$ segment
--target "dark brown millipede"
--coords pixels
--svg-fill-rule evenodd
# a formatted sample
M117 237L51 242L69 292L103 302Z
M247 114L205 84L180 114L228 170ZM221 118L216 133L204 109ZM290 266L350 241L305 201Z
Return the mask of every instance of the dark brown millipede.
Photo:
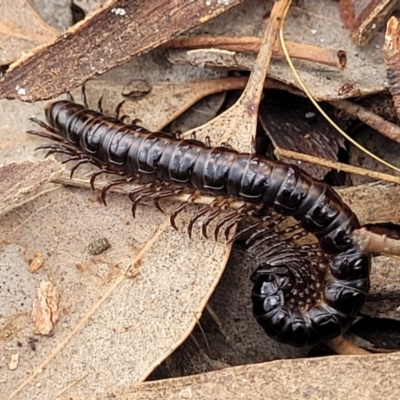
M91 177L92 188L97 176L104 173L120 175L103 187L102 199L110 187L132 181L138 177L147 178L146 184L130 192L133 214L138 202L147 197L153 197L157 206L160 199L179 193L185 188L217 195L205 224L218 217L232 199L241 199L249 205L220 219L216 228L216 235L223 224L233 225L255 209L250 205L257 206L257 214L261 221L266 221L278 213L295 218L302 228L316 237L322 251L318 252L313 246L287 247L283 253L268 251L252 276L254 283L252 294L253 313L257 321L270 336L281 342L299 346L310 345L339 336L349 327L365 301L369 289L370 255L359 250L352 240L351 233L360 227L357 217L330 186L313 178L296 166L274 161L262 155L238 152L228 147L213 147L195 139L183 139L171 133L152 132L135 124L126 124L118 116L119 106L114 117L103 115L100 101L98 111L89 109L84 95L84 105L76 103L72 99L53 102L46 107L47 124L32 117L32 121L45 128L48 132L32 131L28 133L52 139L55 143L39 147L53 153L63 153L69 157L64 162L75 161L71 174L83 163L92 163L98 167ZM174 218L188 203L183 203L172 213L171 222L175 227ZM195 221L209 209L205 208L191 219L189 232ZM260 229L252 237L267 235L269 231Z

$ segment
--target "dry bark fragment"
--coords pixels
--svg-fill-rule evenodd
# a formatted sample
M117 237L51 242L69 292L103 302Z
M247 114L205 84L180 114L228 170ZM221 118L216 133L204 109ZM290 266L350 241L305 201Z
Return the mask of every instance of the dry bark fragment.
M30 272L34 273L35 272L42 267L44 260L43 254L39 251L37 253L36 251L34 258L30 263L29 268Z
M388 20L385 36L383 51L384 60L387 68L387 77L389 85L389 89L392 96L397 115L400 119L400 25L398 19L393 17Z
M42 281L37 291L37 294L33 304L32 317L34 321L37 332L43 335L49 335L53 329L59 317L58 305L60 298L59 290L54 284L48 281Z
M228 2L196 0L187 1L175 0L159 0L150 2L143 0L113 0L107 2L88 18L72 27L47 46L36 49L33 53L11 65L9 70L0 80L0 98L19 99L26 101L32 101L54 97L80 85L91 77L105 72L128 61L135 56L148 51L177 35L212 18L238 4L244 0L232 0Z
M369 4L367 5L356 19L351 35L356 44L361 46L368 43L378 28L383 25L387 17L391 15L398 5L398 0L371 0Z

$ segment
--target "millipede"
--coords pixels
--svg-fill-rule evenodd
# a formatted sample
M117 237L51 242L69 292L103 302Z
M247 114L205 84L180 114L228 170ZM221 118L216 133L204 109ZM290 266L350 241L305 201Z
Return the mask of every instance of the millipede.
M171 214L171 224L176 228L175 219L181 210L195 200L197 192L210 193L217 196L210 206L205 207L192 217L188 225L189 236L195 222L211 210L201 228L205 236L207 225L217 218L214 234L216 238L222 226L226 226L226 232L238 222L251 215L259 219L246 230L255 229L250 239L257 245L271 236L271 227L279 221L281 216L294 218L298 224L285 230L286 238L263 252L258 265L251 277L254 283L252 292L253 314L260 326L275 340L296 346L312 345L339 336L349 328L365 301L369 290L370 254L361 251L352 239L352 232L360 227L357 217L328 184L314 179L295 165L275 161L255 153L241 153L229 147L214 147L195 138L186 139L177 134L150 131L133 122L129 124L119 115L122 103L118 105L113 116L104 115L100 98L97 110L89 109L83 88L82 93L83 104L77 103L68 93L68 99L50 103L45 110L47 123L35 118L30 119L46 131L31 130L27 133L51 139L53 143L37 147L51 153L62 153L68 157L62 162L76 161L71 170L71 177L80 164L91 163L97 167L90 180L93 189L96 177L102 174L112 174L118 177L103 186L101 196L105 204L106 192L113 186L141 179L143 185L129 193L133 216L139 201L151 197L159 209L161 199L179 194L184 190L190 190L192 194L187 202L179 205ZM318 245L293 245L294 241L300 237L299 228L317 238ZM244 201L244 206L221 217L231 202L238 199Z

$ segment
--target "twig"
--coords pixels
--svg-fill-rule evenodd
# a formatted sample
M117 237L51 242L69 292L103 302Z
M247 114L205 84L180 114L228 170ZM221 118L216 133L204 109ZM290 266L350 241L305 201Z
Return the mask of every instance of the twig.
M359 105L346 100L340 100L338 101L329 101L328 103L336 108L341 110L355 117L380 133L384 136L400 144L400 127L386 120L378 115L367 109ZM399 105L399 111L400 109L400 103Z
M371 253L380 253L386 255L396 256L400 256L400 240L393 239L389 238L385 235L380 235L369 231L365 228L360 228L362 229L355 230L352 235L354 243L358 245L361 250Z
M257 37L207 37L200 36L196 37L188 37L173 39L159 47L173 49L179 49L184 48L191 49L214 48L233 51L239 51L243 52L248 51L258 53L261 45L261 39ZM347 59L344 51L318 47L316 46L293 42L285 42L291 57L335 67L341 70L345 68ZM272 47L272 52L274 56L284 56L279 40L275 40Z
M299 75L295 68L291 59L285 43L284 36L284 27L285 19L288 11L287 7L284 12L284 16L282 19L280 28L279 32L279 36L282 48L284 52L286 60L296 79L299 85L303 91L307 96L311 102L330 125L334 128L345 138L356 147L364 153L368 155L373 159L390 168L400 173L400 168L399 168L380 158L362 146L351 137L338 126L328 115L320 106L308 88L304 83L302 79Z
M274 151L275 155L279 157L284 157L297 160L306 162L345 172L368 177L393 183L400 184L400 177L395 176L374 171L341 163L326 160L316 157L292 151L279 148L276 148Z

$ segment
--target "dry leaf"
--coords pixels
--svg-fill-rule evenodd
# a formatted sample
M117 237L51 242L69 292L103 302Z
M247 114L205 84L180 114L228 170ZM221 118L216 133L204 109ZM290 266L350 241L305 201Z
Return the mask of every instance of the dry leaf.
M6 213L25 199L31 194L34 195L35 191L44 185L50 182L61 175L64 169L54 158L35 162L12 163L0 168L0 214Z
M50 42L58 36L59 32L55 29L45 23L37 14L27 0L14 0L12 1L2 1L0 4L0 40L2 44L0 50L0 65L7 65L14 61L37 46Z
M228 400L234 399L251 400L263 398L286 400L299 400L320 399L341 400L345 397L350 400L371 399L381 398L387 400L398 400L398 365L400 361L400 353L396 354L387 354L345 357L341 356L293 360L283 360L253 365L249 365L225 369L205 374L153 382L148 382L137 385L119 386L111 388L100 396L95 396L88 392L84 397L87 400L92 400L106 397L110 392L116 400L120 400L129 398L142 400L161 399L186 399L207 400L211 399ZM62 398L69 399L70 395Z
M308 99L303 99L287 93L276 93L267 91L265 100L261 104L259 115L260 124L271 141L274 148L281 148L315 156L328 160L337 161L339 148L344 146L344 139L335 129L331 127L323 117L317 112ZM316 179L322 180L330 170L313 164L299 162L298 165ZM278 157L279 160L286 162L291 162L283 157Z
M60 295L58 287L51 282L47 281L41 281L39 288L37 289L37 293L33 303L32 317L35 324L35 330L42 335L49 335L53 329L55 324L58 320L59 316L58 304L60 299Z

